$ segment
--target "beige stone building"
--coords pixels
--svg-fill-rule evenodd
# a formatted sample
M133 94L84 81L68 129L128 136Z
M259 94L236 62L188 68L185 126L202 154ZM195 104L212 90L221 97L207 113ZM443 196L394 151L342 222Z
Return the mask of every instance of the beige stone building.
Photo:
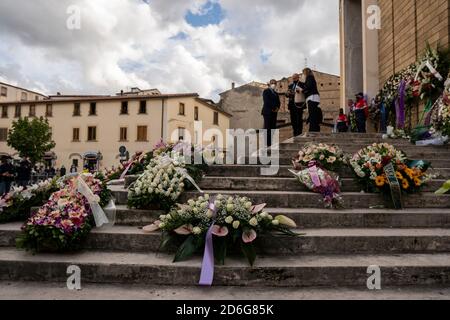
M223 110L229 113L233 116L230 123L231 128L236 129L259 129L263 128L263 119L261 115L262 105L262 93L267 88L267 84L256 82L252 82L238 87L233 84L231 89L220 94L221 99L219 103ZM324 113L324 122L331 125L339 113L340 103L340 77L335 75L314 71L321 97L321 107ZM290 121L290 117L288 109L288 100L285 96L288 86L292 81L292 77L286 77L278 81L278 85L277 90L280 94L281 104L282 104L278 120L280 126L289 125ZM289 138L290 128L286 128L282 138ZM324 126L323 131L331 131L331 128ZM307 113L304 114L306 119Z
M47 99L48 97L42 94L19 87L11 85L6 83L0 82L0 102L21 101L37 101Z
M420 58L425 51L427 42L433 47L447 47L450 43L450 2L445 0L340 0L340 18L341 22L340 33L341 52L342 104L348 98L353 97L355 92L364 91L371 99L375 96L379 89L390 76L400 71ZM380 18L378 27L374 23L376 16Z
M7 135L13 121L21 117L46 117L49 121L56 146L54 150L46 156L46 161L57 167L64 165L68 168L75 163L80 170L85 164L108 168L119 164L119 148L124 146L131 155L139 151L149 151L161 138L165 141L177 141L181 138L199 144L207 145L214 143L220 148L225 148L225 140L221 146L218 136L225 135L230 123L231 116L209 101L202 99L195 93L181 94L164 94L154 91L144 94L140 93L122 93L116 96L67 96L59 95L42 100L30 101L13 101L0 103L1 114L0 121L0 154L17 155L16 151L9 148L6 143Z

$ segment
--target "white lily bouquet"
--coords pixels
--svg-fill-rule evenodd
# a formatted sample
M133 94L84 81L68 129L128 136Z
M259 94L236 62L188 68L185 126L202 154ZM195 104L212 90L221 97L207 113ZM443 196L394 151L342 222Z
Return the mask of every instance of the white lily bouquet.
M186 169L185 158L178 153L172 153L171 158L168 154L163 154L151 160L145 171L129 189L128 198L128 203L129 207L140 209L151 209L158 207L162 209L169 210L176 202L185 189L185 179L196 186L194 179L191 178Z

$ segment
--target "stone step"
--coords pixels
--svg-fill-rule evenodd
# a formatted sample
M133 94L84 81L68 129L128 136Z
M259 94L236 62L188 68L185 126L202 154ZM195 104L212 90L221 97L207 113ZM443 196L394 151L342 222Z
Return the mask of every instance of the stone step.
M229 195L245 196L253 200L254 203L267 203L270 207L289 208L323 208L322 197L321 195L310 192L260 191L244 191L214 190L207 190L208 193L213 196L218 194ZM354 193L345 192L341 194L344 200L344 206L349 209L360 208L369 208L382 205L390 207L390 199L385 198L382 194ZM421 207L432 208L450 208L450 195L438 196L431 193L422 193L413 195L403 195L404 208L417 208ZM184 202L199 195L199 193L190 191L192 192L185 192L180 198L180 202Z
M344 133L320 133L308 132L299 137L295 137L294 139L310 138L331 138L329 137L337 138L344 137L358 138L371 139L382 138L384 134L378 133L350 133L352 132Z
M116 284L82 283L82 290L67 290L66 282L46 282L2 281L0 285L0 300L121 300L125 299L130 300L211 300L211 296L217 301L226 300L241 301L254 300L266 300L270 301L279 300L373 300L450 300L450 289L443 286L429 287L401 287L385 288L382 283L382 290L368 290L367 287L361 288L298 288L238 287L234 286L205 288L198 286L161 286L136 284L131 287L126 284Z
M325 143L331 145L337 145L343 149L347 149L350 147L361 149L370 145L374 143L388 143L394 146L399 149L404 150L412 150L437 151L450 151L450 146L449 144L441 146L417 146L412 144L408 142L393 142L386 140L381 140L375 141L371 140L363 141L359 140L347 139L348 140L314 141L308 141L308 140L292 142L284 142L278 145L279 150L288 149L299 149L303 147L308 143Z
M285 208L323 208L322 197L318 194L310 192L276 191L216 190L203 190L207 193L213 196L218 194L229 195L246 196L256 203L267 203L270 207ZM365 208L384 206L388 208L391 206L391 200L381 194L343 192L342 196L344 200L344 207L348 209ZM404 195L402 200L405 208L418 208L422 207L431 208L450 208L450 195L437 196L433 193L420 193L412 195ZM127 204L128 196L128 191L122 187L118 188L111 187L112 192L116 200L116 204ZM182 194L179 200L180 203L184 203L188 200L200 196L198 192L189 191Z
M209 190L213 189L218 190L245 190L245 189L257 191L278 191L282 190L287 191L310 191L295 178L275 178L253 177L219 177L205 176L199 184L200 188L205 190ZM352 178L345 178L341 180L342 186L341 188L342 192L359 192L364 189ZM423 187L422 192L434 192L440 188L447 180L435 180L428 183Z
M450 159L450 151L437 151L433 150L411 149L403 149L408 158L413 159ZM279 158L291 158L296 157L300 149L284 149L279 151ZM350 155L356 154L355 153L359 152L360 148L358 147L349 147L344 149L342 150ZM450 164L450 161L446 162Z
M382 288L410 286L448 286L450 282L450 254L405 254L403 255L361 255L339 256L332 255L289 257L278 256L258 258L254 267L249 267L243 259L228 259L225 266L215 266L214 286L281 287L340 287L367 288L368 266L379 266L381 270ZM47 254L34 255L9 248L2 248L0 252L0 280L9 281L46 281L67 283L67 268L73 264L81 268L83 283L109 283L135 285L194 286L198 284L200 274L201 258L194 258L190 261L172 264L172 256L158 254L112 253L103 251L61 255Z
M269 166L253 165L214 165L209 167L207 172L207 176L220 177L261 177L261 169ZM290 178L294 175L288 171L292 169L292 165L281 165L275 177L286 177ZM450 178L450 168L441 168L435 166L434 172L438 173L441 177L446 179ZM341 178L353 178L355 175L350 168L342 168L338 173ZM130 183L136 179L136 177L128 176L128 183Z
M257 251L261 254L275 255L320 254L368 254L387 253L391 254L398 253L429 253L450 252L450 229L365 229L345 229L308 229L296 230L297 233L304 233L304 236L290 237L281 235L269 236L261 235L255 245ZM86 250L92 250L116 252L158 252L162 235L158 232L146 234L136 227L122 226L97 229L92 231L83 247ZM0 247L9 247L13 245L20 232L20 225L15 223L0 226Z
M291 174L292 178L288 177L255 177L209 176L205 176L198 184L201 189L232 190L244 190L246 189L258 191L278 191L282 190L289 191L310 191ZM342 178L341 181L342 186L341 189L344 192L358 192L364 189L352 178ZM447 180L441 179L437 179L427 183L422 190L424 192L433 192L439 189ZM127 178L125 186L128 186L136 180L131 176Z
M420 154L417 158L413 158L413 160L425 160L430 161L434 168L450 168L450 157L448 158L445 157L439 158L440 154L433 154L434 158L426 157L421 157ZM281 150L279 156L275 157L279 165L288 165L292 164L292 160L296 155L296 151L292 152L282 153ZM243 165L247 164L266 165L269 160L272 163L276 163L271 158L263 159L254 157L253 159L247 158L243 158ZM235 164L239 163L235 160ZM241 161L238 162L241 164Z
M319 228L450 228L450 210L434 209L406 209L401 211L385 209L364 209L342 210L310 209L296 209L266 208L267 212L275 216L280 214L284 214L294 220L300 228L312 229ZM160 217L165 212L158 210L144 210L130 209L124 205L117 205L116 225L123 226L144 226L152 223Z

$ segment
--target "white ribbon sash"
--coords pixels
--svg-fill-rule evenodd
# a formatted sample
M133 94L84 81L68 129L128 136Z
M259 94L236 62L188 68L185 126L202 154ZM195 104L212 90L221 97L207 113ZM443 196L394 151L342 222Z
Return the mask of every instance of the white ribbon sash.
M97 227L101 227L105 224L109 224L109 221L101 207L98 202L98 196L94 195L92 191L86 183L81 176L78 176L77 181L77 191L83 195L87 199L93 213L94 219Z
M417 81L420 73L426 66L432 74L440 81L442 81L444 80L442 76L434 67L428 59L427 61L422 63L417 72L415 77L415 81Z

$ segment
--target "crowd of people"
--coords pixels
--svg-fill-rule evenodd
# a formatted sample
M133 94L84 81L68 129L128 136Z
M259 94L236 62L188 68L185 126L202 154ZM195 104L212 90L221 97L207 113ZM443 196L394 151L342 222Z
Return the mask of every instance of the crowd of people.
M310 68L305 68L302 73L293 75L293 81L289 86L288 90L285 94L289 100L288 107L291 117L291 123L295 137L303 134L303 123L304 111L308 112L307 122L310 132L320 132L323 119L323 114L320 105L320 94L318 90L317 83L313 72ZM269 88L263 92L263 107L262 114L264 118L264 129L268 130L267 139L267 145L272 146L272 135L269 133L277 128L278 113L281 106L280 94L276 91L277 84L277 80L271 80L269 84Z
M8 157L2 157L0 161L0 196L7 194L11 189L12 186L26 187L36 182L59 176L65 176L67 172L66 168L63 166L60 168L55 168L50 166L36 165L34 167L28 159L23 159L17 163L15 163Z

